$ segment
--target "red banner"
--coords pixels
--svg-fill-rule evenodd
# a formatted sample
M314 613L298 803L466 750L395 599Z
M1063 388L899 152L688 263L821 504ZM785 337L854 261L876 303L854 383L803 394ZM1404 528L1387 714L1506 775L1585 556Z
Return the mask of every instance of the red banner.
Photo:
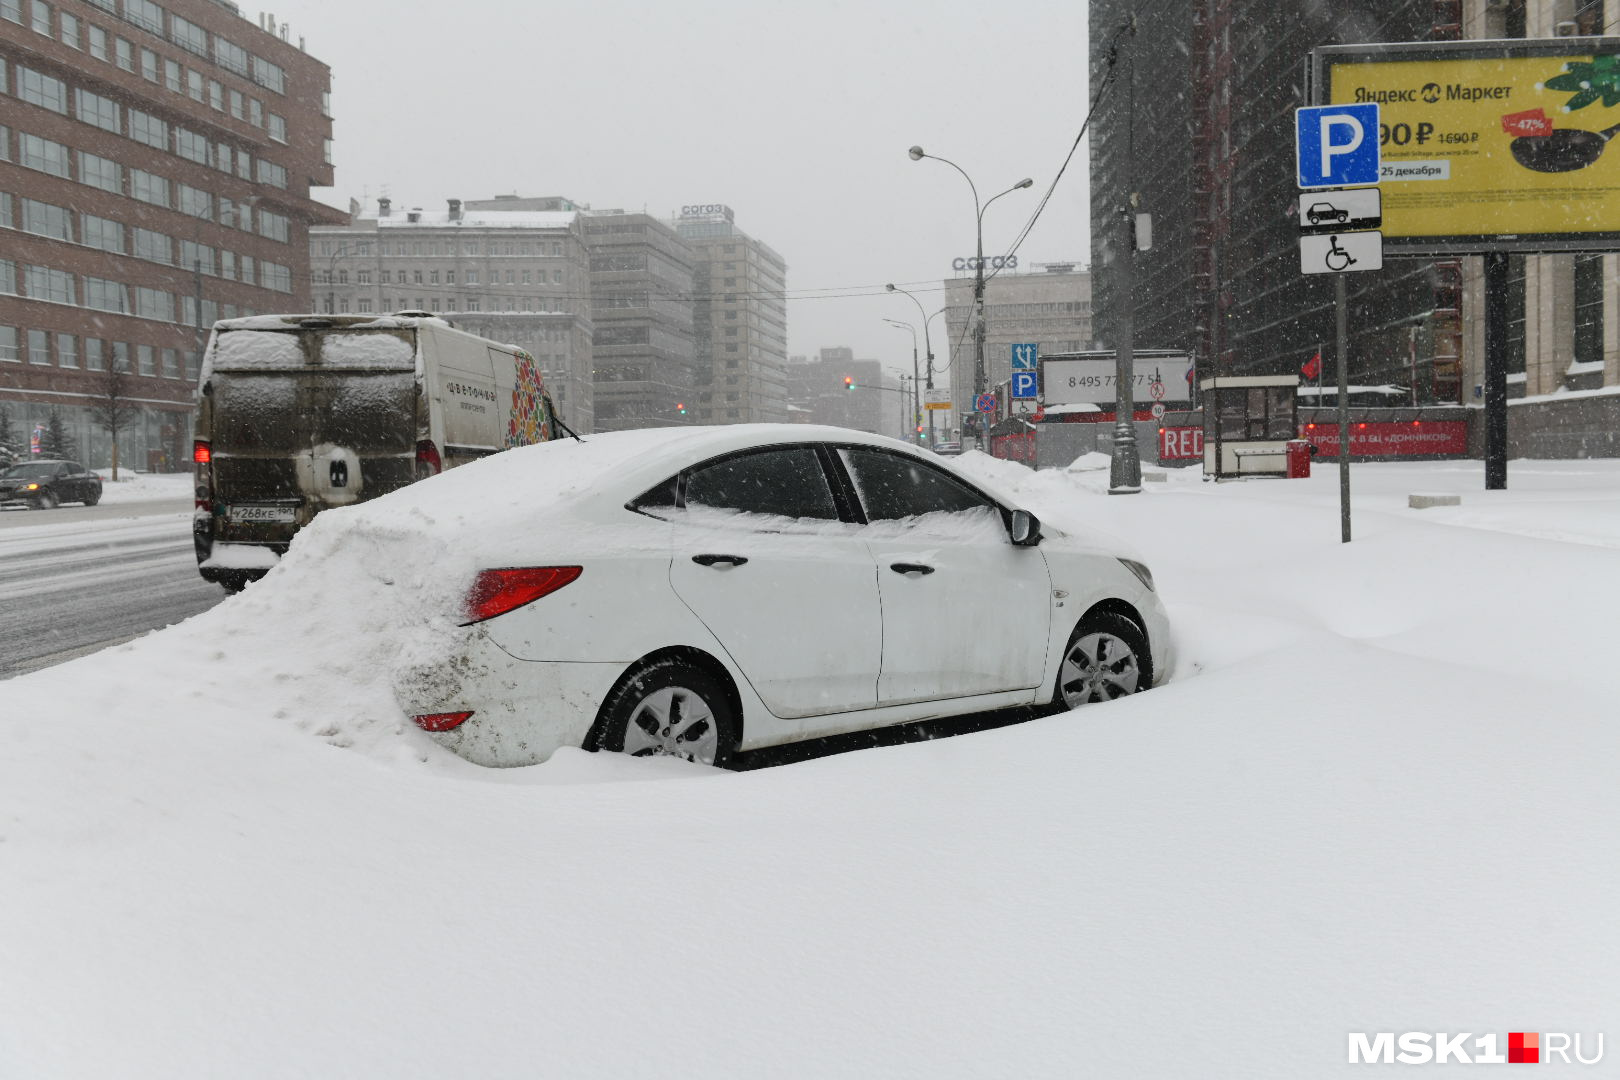
M1416 420L1407 422L1352 422L1350 430L1350 452L1352 457L1381 458L1400 458L1431 455L1467 455L1467 421ZM1318 423L1303 426L1301 436L1317 447L1319 459L1337 457L1339 445L1338 425L1334 423Z

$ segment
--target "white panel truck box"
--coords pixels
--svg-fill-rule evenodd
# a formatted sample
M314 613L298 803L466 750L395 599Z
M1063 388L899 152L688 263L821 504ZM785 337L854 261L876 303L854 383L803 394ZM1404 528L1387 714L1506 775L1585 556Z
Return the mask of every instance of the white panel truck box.
M234 591L267 572L286 550L295 532L323 510L375 498L442 470L510 448L549 440L559 426L534 358L524 350L461 331L435 316L413 315L379 316L272 315L222 321L214 325L200 374L194 456L196 479L194 539L201 576Z

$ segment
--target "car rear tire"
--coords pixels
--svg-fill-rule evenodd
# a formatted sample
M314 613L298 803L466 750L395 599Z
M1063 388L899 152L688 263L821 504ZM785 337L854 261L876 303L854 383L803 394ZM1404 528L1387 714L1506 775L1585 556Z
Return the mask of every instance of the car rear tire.
M101 495L101 491L97 490L86 494L82 501L84 506L94 506L100 501Z
M726 767L735 755L739 739L737 721L727 688L706 669L679 658L666 658L637 669L622 679L604 702L595 749L629 754L633 756L674 756L700 764Z
M1056 711L1067 711L1086 705L1112 700L1148 689L1152 684L1152 660L1143 631L1133 620L1114 612L1098 611L1084 618L1071 636L1060 662L1053 702Z

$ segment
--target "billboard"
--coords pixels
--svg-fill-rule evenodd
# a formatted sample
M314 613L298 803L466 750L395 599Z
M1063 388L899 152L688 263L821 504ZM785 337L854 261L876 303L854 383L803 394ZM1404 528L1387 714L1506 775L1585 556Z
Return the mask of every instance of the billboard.
M1112 407L1117 399L1115 353L1110 350L1092 352L1050 355L1041 358L1041 400L1044 405L1089 404ZM1193 362L1188 354L1158 351L1136 351L1134 355L1132 401L1143 409L1155 403L1185 407L1191 400Z
M1620 247L1620 147L1607 154L1607 142L1620 131L1620 39L1587 37L1508 43L1461 42L1323 47L1312 53L1316 100L1333 104L1378 103L1381 113L1383 233L1386 249L1407 254L1499 251L1599 250Z

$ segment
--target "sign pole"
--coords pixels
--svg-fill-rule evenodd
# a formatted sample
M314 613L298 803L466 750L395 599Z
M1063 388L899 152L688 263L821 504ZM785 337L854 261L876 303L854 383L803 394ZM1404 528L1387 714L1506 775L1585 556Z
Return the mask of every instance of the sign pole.
M1116 421L1111 453L1109 495L1139 493L1141 485L1141 464L1135 437L1133 389L1134 367L1134 258L1137 240L1135 227L1138 198L1134 185L1134 48L1133 41L1121 49L1125 98L1125 138L1124 173L1127 199L1117 211L1121 219L1124 248L1117 261L1116 282L1119 297L1115 300L1118 344L1116 356ZM1130 28L1134 38L1135 18L1132 14Z
M1499 490L1507 488L1507 316L1509 255L1501 250L1484 254L1485 323L1484 378L1485 418L1485 489Z
M1339 478L1341 530L1341 543L1351 542L1349 410L1348 406L1347 289L1345 274L1337 274L1335 280L1336 342L1338 376L1337 409L1339 436Z

